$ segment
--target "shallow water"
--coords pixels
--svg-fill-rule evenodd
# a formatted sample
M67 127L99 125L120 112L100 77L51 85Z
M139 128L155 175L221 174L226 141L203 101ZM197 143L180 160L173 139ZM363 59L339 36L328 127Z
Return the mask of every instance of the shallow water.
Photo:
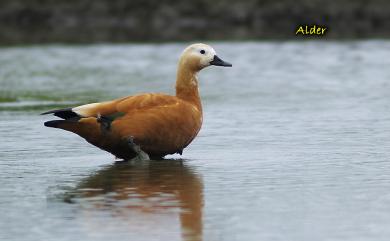
M51 117L37 115L52 108L104 100L140 92L173 92L177 57L185 44L139 45L46 46L0 48L0 240L136 240L140 241L159 240L254 240L390 240L390 100L389 96L390 84L390 41L336 42L306 42L216 43L212 44L222 58L233 63L233 68L209 68L199 73L204 110L204 123L200 134L181 156L169 156L170 160L120 164L109 154L91 146L76 135L59 130L44 128L42 123Z

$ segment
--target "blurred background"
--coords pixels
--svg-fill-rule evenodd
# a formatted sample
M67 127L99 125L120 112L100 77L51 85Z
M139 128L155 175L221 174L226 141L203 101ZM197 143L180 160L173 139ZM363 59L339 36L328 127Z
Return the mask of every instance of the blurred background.
M197 0L191 1L169 0L165 1L153 0L94 0L71 0L67 1L47 0L0 0L0 44L22 44L48 42L82 43L97 42L133 42L184 41L200 39L205 40L242 40L295 38L295 30L299 24L316 24L330 26L326 37L333 38L384 38L390 36L390 1L382 0L341 0L337 1L323 0L248 0L244 1L228 0Z

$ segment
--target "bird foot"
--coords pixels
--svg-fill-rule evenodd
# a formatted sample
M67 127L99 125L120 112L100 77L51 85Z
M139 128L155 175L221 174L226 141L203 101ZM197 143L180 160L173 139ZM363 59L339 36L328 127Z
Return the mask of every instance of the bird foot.
M140 146L136 144L135 144L133 136L128 138L128 143L130 147L137 155L137 156L130 160L137 160L141 161L150 160L150 158L148 154L142 150Z

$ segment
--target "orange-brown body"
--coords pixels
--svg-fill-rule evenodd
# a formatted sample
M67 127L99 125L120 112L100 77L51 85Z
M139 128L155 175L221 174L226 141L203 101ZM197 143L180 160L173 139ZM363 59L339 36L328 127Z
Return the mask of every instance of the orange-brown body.
M115 101L108 105L116 105L115 109L119 112L125 112L125 115L116 119L112 122L109 130L104 129L95 117L85 118L80 119L77 123L70 122L63 126L66 129L78 134L92 144L102 149L110 152L119 158L128 159L133 158L136 154L129 148L128 138L132 137L135 143L140 146L143 151L154 157L162 157L168 154L180 153L195 137L201 128L202 122L202 111L201 106L181 99L177 97L160 94L146 94L126 98L128 99Z
M199 132L202 124L202 108L198 88L197 73L203 68L210 65L209 60L198 54L199 48L205 49L208 45L196 44L187 48L180 59L177 73L176 86L176 95L172 96L164 94L141 94L105 102L89 104L67 109L50 111L44 114L52 113L66 120L50 121L45 123L46 126L64 129L75 133L84 138L90 143L123 159L130 159L136 156L137 152L133 150L129 144L129 139L151 157L160 158L168 154L181 153L184 148L189 145ZM116 116L110 120L108 124L102 124L102 117ZM211 54L215 57L215 51L209 46Z

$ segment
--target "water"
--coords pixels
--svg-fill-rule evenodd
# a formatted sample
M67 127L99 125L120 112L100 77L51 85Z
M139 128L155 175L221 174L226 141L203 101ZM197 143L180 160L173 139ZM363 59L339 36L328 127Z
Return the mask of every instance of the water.
M204 123L198 138L184 151L183 156L170 156L168 161L125 164L117 164L112 156L91 146L76 135L59 130L44 128L42 123L51 117L37 115L41 112L53 108L104 100L141 92L173 92L177 58L185 44L144 45L41 46L4 48L0 49L0 131L1 135L0 156L0 240L137 240L141 241L158 240L244 240L248 241L269 240L390 240L390 208L390 106L389 91L390 41L340 42L301 41L296 42L228 43L212 43L222 59L233 63L233 68L212 67L200 72L200 82L204 108Z

